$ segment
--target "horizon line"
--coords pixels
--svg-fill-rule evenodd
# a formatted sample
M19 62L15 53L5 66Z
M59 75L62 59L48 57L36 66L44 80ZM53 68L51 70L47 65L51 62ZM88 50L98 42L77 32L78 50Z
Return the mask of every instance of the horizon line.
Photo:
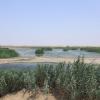
M67 46L72 47L100 47L100 45L0 45L0 47L69 47Z

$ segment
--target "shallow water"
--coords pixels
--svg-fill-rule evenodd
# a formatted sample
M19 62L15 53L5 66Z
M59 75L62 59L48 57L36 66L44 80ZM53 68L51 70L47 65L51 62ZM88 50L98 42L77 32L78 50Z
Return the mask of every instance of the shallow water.
M44 56L47 57L79 57L77 56L91 57L95 58L100 57L100 54L98 53L88 52L84 51L76 50L63 51L62 49L54 49L51 51L45 51L45 52ZM36 67L37 65L38 64L42 64L40 63L9 63L11 64L0 64L0 69L31 69ZM19 53L21 57L34 57L35 55L35 49L33 48L15 48L16 52L18 52ZM48 64L46 63L42 63L43 64ZM49 64L51 64L50 62Z
M40 64L57 64L55 63L47 63L41 62L43 63L10 63L4 64L0 64L0 69L15 69L13 70L19 69L23 69L21 70L26 69L33 69L39 65Z
M0 64L0 69L27 69L34 68L38 65L35 63L11 63L9 64Z
M45 52L44 56L49 57L76 57L80 56L89 57L100 57L100 54L99 53L89 52L77 50L74 50L64 51L61 49L54 49L51 51L45 51ZM16 52L18 52L19 53L21 57L34 57L35 55L35 49L33 48L15 48Z

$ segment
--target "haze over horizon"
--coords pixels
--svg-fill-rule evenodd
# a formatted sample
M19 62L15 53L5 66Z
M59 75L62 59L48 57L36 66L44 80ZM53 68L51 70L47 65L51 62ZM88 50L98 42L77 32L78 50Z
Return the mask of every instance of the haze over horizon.
M100 0L0 0L0 45L24 45L43 46L64 46L68 45L77 46L100 46Z

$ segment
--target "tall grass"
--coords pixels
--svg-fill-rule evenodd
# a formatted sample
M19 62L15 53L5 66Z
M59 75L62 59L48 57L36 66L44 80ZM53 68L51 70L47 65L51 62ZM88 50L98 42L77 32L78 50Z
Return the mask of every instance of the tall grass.
M17 57L18 55L18 53L13 50L6 48L0 48L0 58L4 58Z
M80 60L78 60L72 64L65 65L64 63L61 63L55 66L51 65L39 66L37 69L38 74L35 74L39 77L36 77L37 81L37 83L42 84L42 88L44 83L45 85L45 82L47 82L47 86L49 86L49 89L52 91L57 93L57 91L59 96L60 94L61 99L64 100L98 100L100 99L99 97L100 93L100 76L98 76L100 73L100 72L97 72L96 67L95 69L94 65L88 64L86 64L82 61L81 63ZM39 73L40 71L40 75ZM99 81L97 81L98 79ZM97 99L98 97L99 99ZM97 73L99 74L96 74ZM40 78L41 77L43 78Z
M22 71L16 70L0 70L0 96L2 96L8 93L16 92L20 90L25 89L29 90L31 87L31 89L34 88L35 85L34 82L35 84L34 79L34 75L33 71L24 71L20 70Z
M9 71L5 70L1 70L0 73L0 94L1 96L11 92L17 91L23 89L29 90L31 91L37 88L39 88L43 90L43 91L47 93L50 92L54 94L56 96L57 93L59 99L57 100L100 100L100 65L86 64L84 63L84 59L79 59L73 63L65 64L66 63L52 64L42 64L38 65L34 70L16 71L11 70Z

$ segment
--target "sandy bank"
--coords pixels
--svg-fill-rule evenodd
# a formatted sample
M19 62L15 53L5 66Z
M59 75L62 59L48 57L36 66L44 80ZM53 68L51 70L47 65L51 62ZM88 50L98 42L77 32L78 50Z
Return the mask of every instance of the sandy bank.
M26 92L25 94L23 91L21 91L16 93L10 94L9 94L1 98L0 99L1 100L58 100L51 94L44 95L43 93L41 93L37 94L36 97L34 97L29 93Z
M22 63L27 62L31 63L34 62L32 63L37 62L35 63L40 62L55 62L59 63L60 62L64 62L69 63L67 62L72 62L78 58L73 58L69 57L71 58L67 57L63 58L65 57L61 58L53 57L32 57L26 58L20 57L16 57L16 58L2 59L0 59L0 64L9 63L11 63L24 62ZM100 64L100 58L85 58L85 62L87 63L91 63Z

